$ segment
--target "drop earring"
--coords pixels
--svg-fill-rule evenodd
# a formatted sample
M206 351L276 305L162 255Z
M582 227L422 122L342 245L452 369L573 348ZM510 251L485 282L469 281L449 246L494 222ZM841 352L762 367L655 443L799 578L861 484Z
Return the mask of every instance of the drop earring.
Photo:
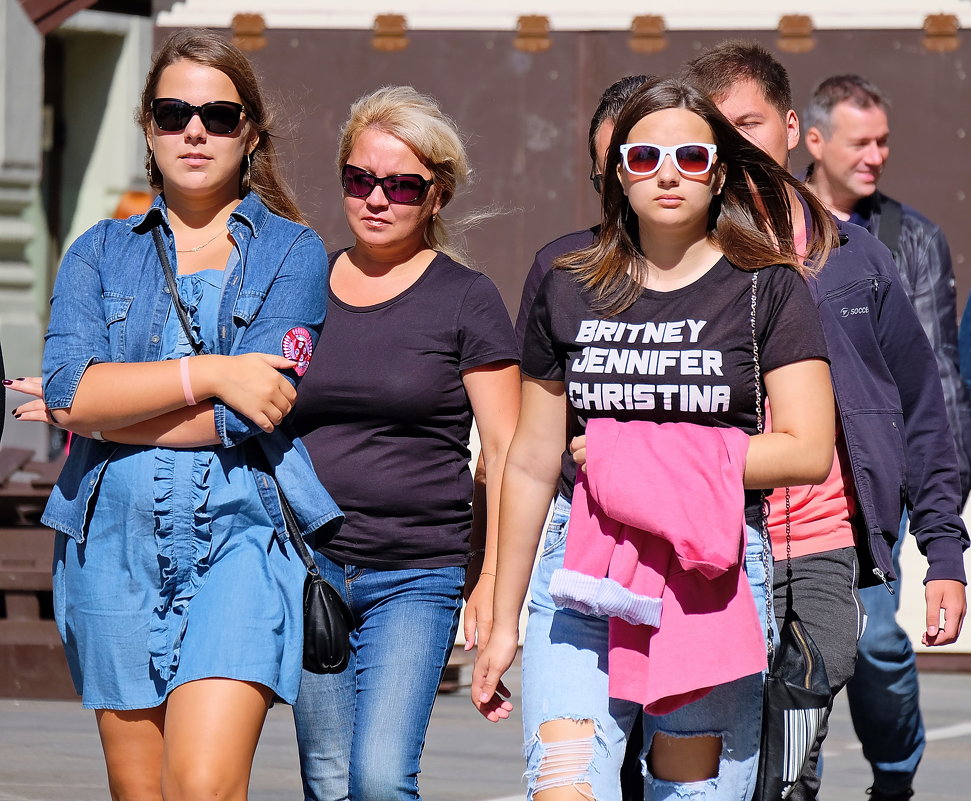
M244 169L241 181L241 186L244 193L249 191L251 182L250 172L251 174L251 157L248 152L245 157L246 161L246 165Z

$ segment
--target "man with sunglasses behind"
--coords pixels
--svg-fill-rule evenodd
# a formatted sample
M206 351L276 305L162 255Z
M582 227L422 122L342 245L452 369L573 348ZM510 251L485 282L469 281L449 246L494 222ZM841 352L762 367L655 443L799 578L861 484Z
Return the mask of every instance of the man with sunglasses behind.
M946 645L958 638L966 609L963 555L969 539L959 513L962 500L957 458L948 426L937 362L887 249L862 228L838 219L840 242L809 286L817 302L828 347L838 414L836 455L830 477L820 485L777 489L770 494L768 521L775 561L775 618L781 625L787 604L786 556L791 548L791 604L822 654L833 698L854 673L857 638L862 634L863 618L856 587L858 583L890 597L895 575L890 547L898 537L903 501L911 513L911 528L929 565L925 580L926 616L925 645ZM799 120L793 108L787 71L762 45L731 40L720 44L687 64L685 78L707 93L738 131L785 167L799 139ZM789 798L798 801L817 799L820 784L816 761L827 730L827 709L807 763ZM910 777L875 768L869 801L903 801L911 796ZM792 203L792 220L796 246L805 235L805 215L798 204ZM878 704L889 704L890 687L882 687ZM886 722L886 737L896 737L895 720Z
M889 155L889 101L879 88L859 75L848 74L829 77L814 89L804 115L805 144L813 159L805 181L835 216L866 228L892 251L900 278L935 352L942 381L949 422L961 471L963 497L966 501L971 478L969 459L971 432L971 403L958 369L955 282L948 245L941 229L914 209L883 194L877 187ZM874 798L907 799L913 792L911 784L926 743L920 711L916 657L906 634L895 620L899 604L899 549L907 524L905 515L893 554L897 593L892 595L879 586L861 589L869 625L860 641L856 670L846 689L853 723L874 772Z
M592 164L590 179L596 192L601 193L606 152L618 117L625 103L649 78L644 75L623 77L612 84L604 92L589 125L588 146ZM556 258L569 252L587 247L592 244L599 231L599 225L567 234L550 242L537 252L530 270L525 280L515 330L518 343L521 348L529 314L541 282Z

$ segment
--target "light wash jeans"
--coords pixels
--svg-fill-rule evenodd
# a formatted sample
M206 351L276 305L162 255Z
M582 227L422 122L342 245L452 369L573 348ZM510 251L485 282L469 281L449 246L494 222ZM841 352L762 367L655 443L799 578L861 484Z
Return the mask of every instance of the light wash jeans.
M307 801L400 801L420 798L418 786L419 761L437 690L456 636L465 572L463 567L392 570L377 570L335 563L321 554L314 554L323 576L344 595L354 615L356 627L352 634L352 654L348 667L338 675L317 675L304 671L294 714L304 791Z
M849 706L855 731L862 744L864 757L872 764L874 787L889 795L910 788L925 747L925 732L919 705L919 688L915 654L907 634L895 620L900 602L900 547L907 530L906 513L901 523L900 534L893 550L894 570L899 579L890 583L896 593L892 595L882 583L861 589L860 594L868 617L866 629L858 644L858 656L854 675L847 686Z
M608 697L607 650L608 620L557 607L548 593L551 574L563 563L568 527L570 503L560 496L547 529L542 555L531 583L528 621L523 654L523 710L529 799L533 798L542 760L552 756L537 734L541 724L558 719L593 720L595 729L592 754L587 771L574 780L590 783L595 801L621 801L620 774L627 738L638 708L637 704ZM648 749L655 733L720 735L723 743L718 777L701 782L677 783L658 780L647 774L645 782L645 801L686 801L749 801L754 789L761 724L763 675L754 674L718 687L701 699L665 716L644 715L645 744ZM746 554L746 570L763 626L765 619L766 577L762 559L762 542L759 530L749 527Z

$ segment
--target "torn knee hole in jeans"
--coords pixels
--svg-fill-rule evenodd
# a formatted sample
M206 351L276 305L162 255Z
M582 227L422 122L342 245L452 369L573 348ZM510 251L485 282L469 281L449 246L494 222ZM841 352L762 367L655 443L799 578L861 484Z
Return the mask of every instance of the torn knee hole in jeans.
M589 787L589 773L593 761L595 744L603 742L593 721L586 719L579 719L572 722L582 725L576 728L584 736L567 739L548 740L549 734L543 732L544 724L534 737L527 750L533 751L527 776L532 786L533 794L559 787L574 786L583 797L595 801ZM588 735L584 730L588 727L592 729ZM547 721L553 723L560 721Z
M646 775L651 783L658 782L681 785L708 782L715 783L719 777L722 757L731 750L726 743L725 732L713 731L667 731L657 730L642 763ZM683 744L690 740L696 741L693 750L685 750Z

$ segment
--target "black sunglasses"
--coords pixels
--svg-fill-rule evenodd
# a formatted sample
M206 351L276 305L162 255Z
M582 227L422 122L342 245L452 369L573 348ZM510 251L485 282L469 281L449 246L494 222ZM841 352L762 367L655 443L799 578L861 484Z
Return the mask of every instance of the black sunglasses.
M602 194L604 182L604 173L594 173L590 175L590 179L597 194Z
M177 132L185 129L194 115L198 114L206 130L212 134L230 134L238 127L244 108L241 104L229 101L210 101L198 107L176 98L155 98L151 104L153 118L159 129L165 132Z
M430 186L434 183L434 179L426 179L416 174L396 174L379 178L369 171L346 163L341 172L341 186L348 195L359 198L369 197L375 187L380 185L387 199L393 203L406 204L415 203L421 200Z

